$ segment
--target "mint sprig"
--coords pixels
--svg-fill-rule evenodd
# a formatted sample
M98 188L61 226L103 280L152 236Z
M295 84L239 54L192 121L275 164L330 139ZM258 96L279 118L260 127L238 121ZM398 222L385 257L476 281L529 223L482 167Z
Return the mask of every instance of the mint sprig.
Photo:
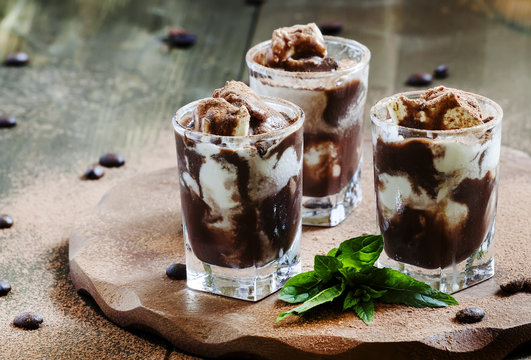
M344 241L338 248L331 249L326 255L316 255L314 259L314 270L298 274L286 282L279 294L279 299L289 303L302 304L286 312L279 314L276 321L280 321L290 315L300 315L313 308L326 303L342 299L344 311L353 310L365 323L369 323L374 315L374 301L392 304L400 304L417 307L440 307L459 304L454 298L406 275L390 268L378 268L373 266L383 249L383 237L379 235L366 235Z

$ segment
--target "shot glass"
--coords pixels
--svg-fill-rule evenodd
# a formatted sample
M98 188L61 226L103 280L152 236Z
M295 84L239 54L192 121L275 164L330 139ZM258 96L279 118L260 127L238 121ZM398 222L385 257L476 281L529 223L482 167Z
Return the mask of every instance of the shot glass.
M477 126L452 130L423 130L400 126L392 123L386 105L390 98L384 99L375 104L370 111L372 133L377 220L384 239L384 251L379 260L379 265L394 268L447 293L452 293L494 276L494 262L493 245L496 213L498 176L503 110L495 102L480 95L465 93L477 100L484 116L493 119ZM423 91L414 91L395 95L417 99Z
M183 126L191 116L199 101L192 102L178 110L172 121L175 132L181 196L188 288L251 301L257 301L278 290L288 278L300 272L301 207L302 195L302 162L304 114L298 106L281 99L262 97L267 105L295 120L292 124L285 128L270 133L248 136L223 136L201 133Z
M337 60L352 59L352 65L340 70L321 72L292 72L261 65L261 61L270 45L271 41L262 42L249 50L246 56L250 77L250 87L259 94L279 97L294 102L304 110L305 116L304 133L303 200L302 220L304 225L327 226L334 226L343 221L352 210L360 203L362 196L359 182L362 157L361 140L362 136L364 108L367 90L370 54L368 48L358 42L344 38L325 36L329 56Z

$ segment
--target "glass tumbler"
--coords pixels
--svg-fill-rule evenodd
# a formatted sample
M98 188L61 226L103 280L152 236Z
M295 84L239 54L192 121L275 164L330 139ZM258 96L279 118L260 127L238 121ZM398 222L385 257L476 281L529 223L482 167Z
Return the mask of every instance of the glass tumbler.
M379 260L379 265L394 268L429 284L436 289L449 293L465 288L492 277L494 272L493 240L496 214L498 175L503 111L498 104L480 95L465 93L478 101L484 118L491 116L491 120L477 126L452 130L424 130L400 126L392 122L386 106L390 98L385 98L374 105L371 110L372 133L377 219L380 230L384 237L384 251ZM419 97L423 90L396 94L414 99Z
M172 121L175 132L183 221L188 287L194 289L246 300L256 301L278 290L288 278L300 272L301 207L302 195L302 158L304 114L298 106L281 99L262 97L267 105L294 120L288 127L269 133L247 136L223 136L201 133L183 126L191 116L199 101L192 102L178 110Z
M303 190L303 225L335 226L344 220L347 216L361 201L360 173L362 156L361 144L364 108L367 90L370 52L365 46L355 41L338 37L325 36L329 56L333 57L337 60L353 60L347 67L333 71L317 72L293 72L262 66L263 59L271 41L262 42L249 50L246 57L250 78L250 87L259 94L279 97L294 102L302 108L305 114L304 135Z

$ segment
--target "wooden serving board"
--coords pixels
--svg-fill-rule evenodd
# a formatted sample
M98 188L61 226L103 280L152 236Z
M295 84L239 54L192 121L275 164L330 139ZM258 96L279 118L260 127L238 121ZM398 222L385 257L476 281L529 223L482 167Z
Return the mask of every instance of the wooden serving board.
M180 349L201 356L210 357L268 359L366 359L391 357L395 359L425 358L498 359L531 340L531 294L527 293L505 296L499 293L498 281L518 273L530 275L531 245L529 238L531 203L531 158L515 150L503 148L502 153L497 226L495 238L496 277L454 295L461 305L435 309L419 309L402 306L377 305L374 319L368 326L352 313L340 313L333 305L299 318L293 316L279 323L275 322L276 316L293 306L279 301L276 293L257 303L248 302L190 290L183 281L171 280L165 276L166 266L176 262L184 262L184 252L177 169L172 168L137 176L112 188L92 211L78 221L70 236L70 272L75 287L90 294L108 317L120 326L149 330L159 334ZM324 252L348 238L376 231L370 142L366 142L364 167L362 175L363 202L345 222L334 228L318 228L304 227L301 254L304 270L311 269L314 254ZM487 312L484 320L476 324L463 325L454 321L455 312L467 306L479 306Z

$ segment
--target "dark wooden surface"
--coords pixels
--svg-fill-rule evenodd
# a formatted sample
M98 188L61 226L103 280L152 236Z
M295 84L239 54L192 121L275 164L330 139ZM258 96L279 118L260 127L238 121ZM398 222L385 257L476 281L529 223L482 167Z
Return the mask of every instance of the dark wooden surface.
M12 293L0 299L0 343L29 343L17 353L26 358L65 358L77 352L93 358L113 357L190 359L157 337L125 331L108 321L91 301L75 292L68 276L67 233L76 216L95 205L108 188L127 176L164 166L174 165L172 135L169 119L178 108L189 101L208 95L227 80L247 78L243 57L250 45L269 38L274 28L297 23L339 21L345 26L341 36L357 39L372 50L368 106L383 96L407 89L403 82L411 72L431 72L440 62L450 65L451 77L434 83L461 88L488 96L504 108L503 144L531 154L531 101L531 65L531 4L516 0L428 1L417 0L303 1L268 0L262 7L246 5L244 0L220 1L198 0L1 0L0 5L0 60L16 49L26 51L32 56L30 66L23 68L0 67L0 113L17 116L18 126L12 129L0 129L0 212L15 215L15 227L0 231L0 277L13 285ZM124 170L110 172L97 184L82 183L78 178L89 164L108 151L120 152L129 160ZM39 330L30 334L14 330L9 323L17 312L29 307L39 308L45 315L46 342L39 340ZM172 26L185 28L197 35L197 42L192 48L169 50L161 40Z

